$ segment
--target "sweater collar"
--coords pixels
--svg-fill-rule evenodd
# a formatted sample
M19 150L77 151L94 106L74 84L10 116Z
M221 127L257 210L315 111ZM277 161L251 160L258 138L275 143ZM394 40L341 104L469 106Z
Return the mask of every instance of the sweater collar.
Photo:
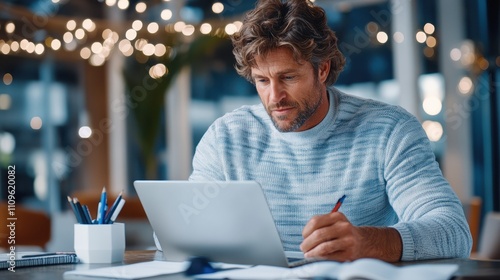
M309 129L304 131L294 132L279 132L273 125L273 133L279 135L277 136L287 141L294 142L311 141L311 139L320 137L326 130L333 125L338 114L339 99L339 95L337 90L333 88L328 88L329 102L329 109L327 114L320 123L313 127Z

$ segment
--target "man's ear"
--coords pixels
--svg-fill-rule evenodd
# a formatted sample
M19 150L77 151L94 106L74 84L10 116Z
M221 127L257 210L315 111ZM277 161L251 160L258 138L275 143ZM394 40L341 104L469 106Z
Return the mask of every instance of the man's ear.
M325 61L319 64L318 71L318 78L321 83L324 83L326 80L330 72L331 61L329 60L327 61Z

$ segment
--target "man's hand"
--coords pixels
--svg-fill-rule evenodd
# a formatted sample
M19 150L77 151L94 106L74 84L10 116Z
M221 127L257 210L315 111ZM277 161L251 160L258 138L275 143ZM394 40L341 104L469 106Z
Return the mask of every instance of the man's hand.
M339 212L334 212L324 215L314 216L305 226L302 233L304 239L300 247L304 254L308 258L313 257L324 258L337 261L350 261L361 258L375 258L390 262L396 262L400 260L402 251L402 242L398 231L392 228L384 227L359 227L353 226L345 216L345 215Z

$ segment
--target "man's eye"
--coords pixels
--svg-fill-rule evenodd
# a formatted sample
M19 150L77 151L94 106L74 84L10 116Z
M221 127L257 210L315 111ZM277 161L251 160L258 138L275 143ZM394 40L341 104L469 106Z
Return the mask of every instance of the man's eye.
M294 76L285 76L284 79L287 80L292 80L296 77Z

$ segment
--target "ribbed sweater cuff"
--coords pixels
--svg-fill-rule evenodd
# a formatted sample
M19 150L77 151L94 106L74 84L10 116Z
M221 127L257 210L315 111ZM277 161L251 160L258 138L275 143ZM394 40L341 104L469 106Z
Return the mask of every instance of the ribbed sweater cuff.
M409 229L405 224L401 223L393 226L392 227L396 229L399 233L401 237L402 241L402 254L401 261L411 261L415 260L415 246L413 238Z

